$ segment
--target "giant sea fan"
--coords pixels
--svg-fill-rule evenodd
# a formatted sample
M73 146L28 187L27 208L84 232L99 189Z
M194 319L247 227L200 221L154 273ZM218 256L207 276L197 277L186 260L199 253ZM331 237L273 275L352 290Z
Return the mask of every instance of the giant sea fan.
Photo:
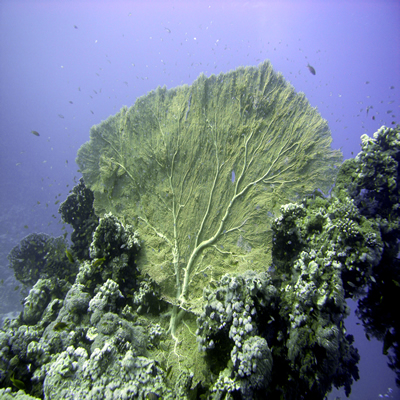
M227 272L238 273L247 270L265 270L270 262L271 236L271 221L277 215L280 205L300 198L318 188L326 192L332 184L336 173L335 167L341 162L341 152L331 150L331 136L326 122L308 102L302 93L295 93L294 89L281 75L274 72L269 62L265 62L256 67L242 67L224 74L208 77L202 75L190 86L185 85L168 90L160 87L137 100L129 109L125 107L117 114L91 129L90 140L79 149L77 160L86 184L95 194L95 208L98 215L111 212L125 222L135 226L143 243L138 266L159 283L165 298L176 307L170 324L174 335L179 309L200 310L202 303L202 287Z

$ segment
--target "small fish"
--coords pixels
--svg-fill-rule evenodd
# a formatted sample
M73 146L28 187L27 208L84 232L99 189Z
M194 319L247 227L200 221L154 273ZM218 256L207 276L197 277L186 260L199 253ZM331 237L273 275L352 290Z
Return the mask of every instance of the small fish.
M74 27L75 29L79 29L78 28L75 24Z
M40 135L37 131L33 130L30 132L36 136L40 136Z
M74 263L75 261L71 253L67 248L65 251L65 253L67 256L67 257L71 263Z
M58 114L59 117L63 119L64 119L64 116L62 114Z
M89 111L93 114L95 113L91 110Z
M169 33L171 33L171 30L169 28L165 27L164 29Z
M67 328L68 326L68 324L64 322L59 322L52 328L56 331L61 331Z
M53 204L57 205L60 201L61 200L58 200Z
M24 229L29 229L28 225L24 225Z
M93 262L93 266L95 267L100 266L104 263L105 259L105 257L97 259Z
M73 102L71 101L68 102L71 104L73 104Z
M313 68L310 64L307 64L307 67L310 72L314 75L316 74L315 70L314 66Z
M372 120L375 120L375 116L372 116Z
M309 64L308 63L307 67L309 70L311 74L316 75L316 72L314 68Z
M15 291L19 290L20 286L18 286L18 285L14 287L14 291Z
M22 390L25 390L25 385L21 380L15 379L14 374L14 372L10 378L10 380L15 387Z

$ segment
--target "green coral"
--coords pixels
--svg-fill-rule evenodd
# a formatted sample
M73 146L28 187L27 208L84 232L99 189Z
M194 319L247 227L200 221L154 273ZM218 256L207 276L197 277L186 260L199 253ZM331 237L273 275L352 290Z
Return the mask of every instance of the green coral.
M177 324L181 317L180 307L200 313L202 287L212 279L222 276L227 271L242 272L247 269L262 270L270 259L271 223L280 206L318 188L327 191L332 184L336 172L334 167L341 161L341 153L330 149L331 137L326 121L311 107L303 94L296 94L293 87L274 71L267 61L256 67L241 67L233 71L208 78L202 75L190 86L183 86L172 89L159 88L138 99L131 108L123 108L118 114L91 128L90 141L79 149L77 161L86 183L95 193L94 205L98 215L110 212L133 225L145 244L138 260L141 271L147 273L160 284L165 298L175 305L171 320L171 334L175 335Z

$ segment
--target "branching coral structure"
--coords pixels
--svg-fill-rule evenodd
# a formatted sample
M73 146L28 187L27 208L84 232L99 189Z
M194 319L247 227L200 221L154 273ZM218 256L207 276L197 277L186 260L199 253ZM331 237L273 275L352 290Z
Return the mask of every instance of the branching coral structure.
M313 191L317 187L328 191L336 174L335 168L341 160L341 152L330 150L331 136L327 124L301 93L295 93L294 89L281 75L274 72L269 62L265 62L256 67L242 67L228 73L209 77L202 75L190 86L183 86L172 89L160 88L138 99L131 108L123 108L118 114L91 128L90 141L79 149L77 161L86 183L95 195L94 205L98 216L108 211L135 227L144 243L138 261L139 270L148 274L160 285L163 295L174 307L171 317L170 333L176 338L176 330L185 309L200 314L202 302L201 291L207 283L229 271L237 274L248 269L262 271L270 261L271 237L270 226L281 205Z

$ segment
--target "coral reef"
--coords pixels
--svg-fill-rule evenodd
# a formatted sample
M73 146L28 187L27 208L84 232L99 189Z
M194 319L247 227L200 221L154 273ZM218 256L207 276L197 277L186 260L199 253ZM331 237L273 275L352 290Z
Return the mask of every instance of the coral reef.
M346 335L344 320L349 313L344 298L352 295L368 281L373 264L378 263L382 248L379 232L373 232L368 222L358 218L357 210L347 197L343 202L337 198L325 199L316 195L300 204L290 204L281 208L282 216L276 219L273 226L274 234L274 273L280 280L280 317L288 323L282 332L283 340L287 347L285 359L291 369L288 381L286 399L301 393L320 398L335 385L345 386L346 393L350 393L352 379L358 379L358 371L356 367L359 357L356 350L351 346L353 339L350 335Z
M67 248L67 242L61 237L55 238L43 233L31 233L21 240L19 244L12 249L8 256L9 264L14 271L16 279L28 287L30 287L36 283L38 279L43 279L55 277L73 282L77 271L77 265L70 262L65 252Z
M356 366L359 359L358 353L352 345L353 338L345 333L343 320L346 315L346 309L344 301L339 305L321 303L318 307L315 300L315 311L304 305L305 301L313 304L314 290L307 292L297 285L289 289L286 285L277 289L268 273L247 272L242 276L233 277L226 275L212 287L204 289L204 310L198 321L197 339L200 351L204 351L209 364L211 375L218 376L214 381L211 377L210 392L213 399L228 398L233 395L239 395L242 399L278 398L282 395L285 399L312 398L321 398L335 386L344 386L349 394L353 378L358 380L358 370Z
M68 197L60 206L58 211L64 221L72 226L74 230L71 236L72 245L71 248L76 257L80 259L89 259L89 244L91 243L92 235L98 224L98 218L94 212L93 205L94 197L93 192L86 187L82 178L81 178Z
M109 213L100 218L98 225L93 233L92 241L89 246L89 254L92 259L82 262L77 278L77 283L84 285L92 292L109 279L115 282L119 282L123 283L122 294L132 299L138 284L137 279L138 271L136 265L136 258L140 245L137 234L130 225L123 225L116 217Z
M330 197L323 194L333 182L341 154L330 149L330 135L325 121L265 62L257 68L241 68L216 77L201 77L192 85L171 89L160 88L91 130L91 140L78 151L78 162L89 188L81 180L59 209L63 219L74 227L71 252L62 238L53 239L43 234L30 234L8 256L17 279L30 289L23 301L23 310L16 319L6 319L0 333L0 397L7 399L214 399L324 399L333 387L343 387L349 396L353 381L358 379L358 353L344 324L349 312L345 298L359 299L358 312L368 333L380 339L394 369L399 368L399 322L395 308L400 286L399 240L400 228L399 186L400 130L382 127L372 139L364 135L361 154L342 165Z
M73 284L57 278L39 279L26 297L22 314L13 321L7 319L0 335L0 385L19 388L32 395L48 399L99 398L121 399L130 398L143 398L149 393L166 398L172 397L172 390L166 386L165 372L154 359L148 357L148 348L158 349L160 338L166 332L157 324L140 322L130 305L148 309L148 298L142 305L137 295L133 304L132 289L137 283L135 259L140 247L136 233L128 226L124 226L117 218L106 214L100 221L90 244L90 255L96 259L79 263L79 271ZM181 389L187 392L191 387ZM10 391L3 395L12 395Z
M197 339L200 351L206 352L210 363L214 367L212 372L219 375L211 390L214 397L240 390L243 399L254 399L254 393L266 388L271 378L272 364L271 350L266 339L259 336L262 332L267 317L277 314L278 298L276 289L272 284L270 276L266 273L257 274L248 270L243 276L234 277L226 275L212 287L204 288L204 311L198 319Z
M383 354L388 355L390 367L395 370L397 377L397 383L400 387L400 320L397 306L400 293L400 160L400 125L395 128L381 127L371 138L366 135L362 136L362 150L354 160L347 161L339 173L337 183L337 188L346 190L353 199L359 210L360 214L365 216L378 228L383 244L383 252L380 262L373 267L371 277L368 282L367 295L359 300L357 314L362 321L368 338L373 336L383 342Z

